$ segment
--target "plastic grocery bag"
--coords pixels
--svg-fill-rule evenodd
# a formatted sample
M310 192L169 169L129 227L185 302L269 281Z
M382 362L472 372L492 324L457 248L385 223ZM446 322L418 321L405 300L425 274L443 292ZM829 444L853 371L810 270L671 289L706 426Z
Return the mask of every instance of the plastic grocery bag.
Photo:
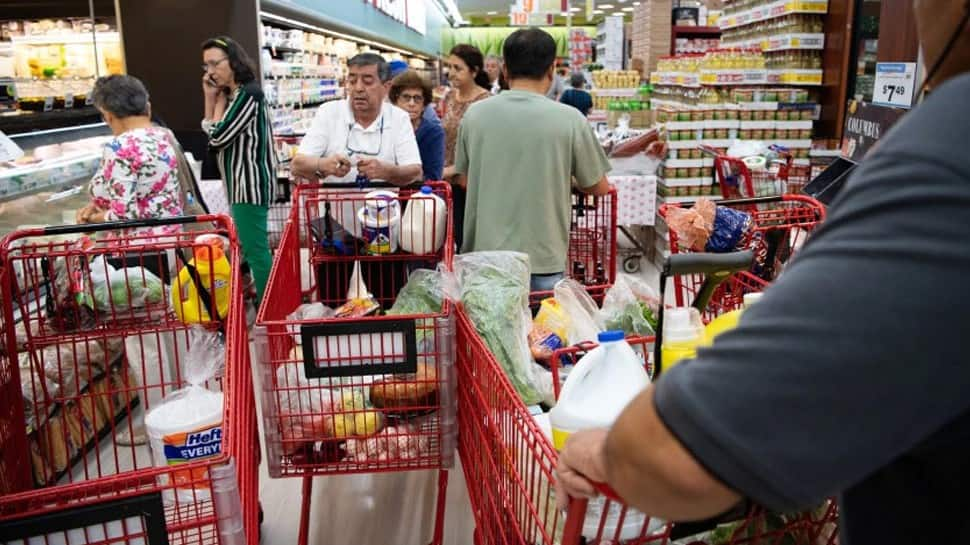
M302 344L301 325L292 322L299 322L311 320L320 320L333 317L335 313L334 309L328 307L322 303L317 302L300 305L295 311L286 316L286 320L288 323L287 327L292 335L295 343Z
M600 314L606 330L621 330L628 334L644 336L654 335L657 323L656 318L660 303L659 295L655 292L653 288L638 278L620 275L613 286L608 289L605 296Z
M275 387L279 401L279 413L280 429L284 455L291 455L310 443L321 440L333 435L332 416L341 405L339 389L330 389L331 380L306 378L303 360L303 353L301 347L295 347L290 356L290 361L277 368Z
M95 308L100 311L124 311L134 308L140 308L150 304L156 304L164 301L164 284L155 274L141 267L132 267L121 269L116 269L108 263L103 256L98 256L90 264L90 275Z
M516 252L477 252L455 256L454 267L460 291L460 299L472 323L510 379L517 392L527 405L552 401L552 382L550 373L535 363L531 355L528 336L532 326L531 313L529 309L530 271L528 255Z
M567 332L567 341L570 345L585 342L596 342L599 332L604 331L604 325L600 317L598 308L596 304L583 286L574 280L566 278L558 282L554 288L554 296L559 305L571 319Z
M193 327L189 333L189 349L185 359L183 376L188 385L165 397L161 403L146 414L145 425L154 465L158 467L170 467L218 458L222 454L224 394L206 389L206 382L221 375L225 359L225 347L219 334L200 327ZM209 500L211 491L207 467L171 471L159 477L161 483L170 487L174 484L179 503ZM173 490L162 493L167 504L174 500Z
M439 314L445 297L442 284L442 272L425 269L416 269L410 275L407 282L398 294L392 307L387 311L388 315Z

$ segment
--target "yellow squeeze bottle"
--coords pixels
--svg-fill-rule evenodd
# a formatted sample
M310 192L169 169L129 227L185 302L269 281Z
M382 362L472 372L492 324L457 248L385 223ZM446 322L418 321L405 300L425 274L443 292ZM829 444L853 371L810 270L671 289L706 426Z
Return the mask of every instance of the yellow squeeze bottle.
M704 347L712 345L716 337L725 332L735 328L738 324L742 314L745 310L760 299L762 293L749 293L744 295L742 308L721 315L714 319L705 327L702 341L700 345Z
M699 315L695 309L687 307L673 308L666 312L663 327L663 336L661 350L661 372L666 372L682 361L696 357L696 350L702 341L702 334Z
M228 314L231 279L231 266L225 255L220 239L212 238L204 241L202 246L195 246L194 257L189 263L196 269L200 281L209 294L211 300L220 318L224 318ZM184 323L206 323L212 320L202 301L198 287L187 265L179 271L177 282L173 283L171 290L171 302L178 319Z

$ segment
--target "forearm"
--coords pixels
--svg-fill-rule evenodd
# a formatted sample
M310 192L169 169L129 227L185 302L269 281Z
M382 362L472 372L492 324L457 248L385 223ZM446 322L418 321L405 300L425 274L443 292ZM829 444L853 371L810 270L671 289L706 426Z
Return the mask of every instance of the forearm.
M295 177L299 178L316 179L317 177L316 173L321 164L321 158L304 155L298 155L293 158L290 166L291 174Z
M214 119L215 107L215 98L209 95L205 95L205 115L204 119L207 121L217 121Z
M609 432L604 449L605 467L608 483L628 504L643 512L669 520L680 521L698 520L721 514L737 504L741 497L710 474L671 433L660 418L655 408L652 386L630 403Z
M415 165L395 165L388 167L387 181L397 185L407 185L422 176L422 171L420 163Z

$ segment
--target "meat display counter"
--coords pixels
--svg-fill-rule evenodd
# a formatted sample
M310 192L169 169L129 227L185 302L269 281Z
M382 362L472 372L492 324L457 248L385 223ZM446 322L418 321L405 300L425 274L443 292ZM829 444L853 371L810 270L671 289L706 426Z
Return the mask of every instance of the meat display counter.
M0 163L0 236L25 225L58 225L73 222L74 212L89 202L86 184L96 172L101 162L103 146L110 136L109 128L103 122L70 128L8 135L26 154L16 161Z

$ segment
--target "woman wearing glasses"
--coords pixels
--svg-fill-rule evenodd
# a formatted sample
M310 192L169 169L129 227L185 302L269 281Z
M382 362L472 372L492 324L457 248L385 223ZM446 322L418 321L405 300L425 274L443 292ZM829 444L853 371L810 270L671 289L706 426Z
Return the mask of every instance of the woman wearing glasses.
M268 207L275 197L276 181L276 161L270 120L264 95L256 78L255 65L242 47L229 37L216 37L203 43L203 89L205 100L205 117L202 126L209 136L209 146L217 152L218 164L226 189L244 257L249 264L256 284L257 296L261 300L271 266L271 256L268 242L267 223Z
M445 149L445 132L436 116L426 110L432 99L432 88L429 81L414 71L408 70L394 78L389 94L390 102L407 112L413 126L422 163L423 180L442 180Z

